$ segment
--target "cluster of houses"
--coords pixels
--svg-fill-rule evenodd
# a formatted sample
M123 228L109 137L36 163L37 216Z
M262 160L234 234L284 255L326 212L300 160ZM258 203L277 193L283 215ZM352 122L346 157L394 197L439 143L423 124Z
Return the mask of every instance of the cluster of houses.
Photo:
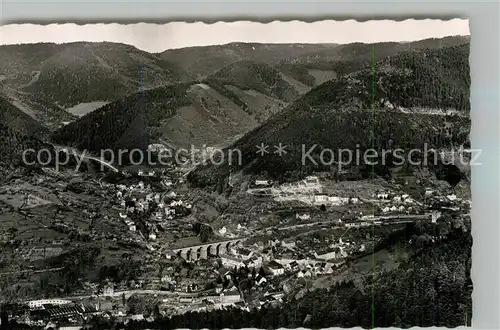
M59 299L43 299L30 301L24 303L25 309L19 309L15 315L10 315L19 323L21 323L36 327L51 327L56 328L56 325L67 325L57 327L59 329L66 328L78 328L84 321L89 319L93 316L98 314L99 312L95 307L90 304L80 303L75 303L71 300Z
M270 180L264 179L258 179L254 181L251 185L251 189L261 189L270 188L273 194L276 195L288 193L293 194L310 192L313 193L322 193L322 185L321 185L318 177L314 176L308 176L303 180L296 182L290 183L286 183L279 185L274 185L273 187L274 182Z
M317 176L308 176L303 180L296 182L283 184L276 188L276 194L284 194L288 193L292 194L315 193L317 194L322 193L323 188Z
M119 216L125 223L128 227L130 231L137 231L136 223L130 217L131 214L142 214L151 210L151 219L154 223L147 223L150 230L149 237L150 240L156 240L157 229L155 223L159 223L173 219L177 216L182 216L189 213L192 208L192 205L176 199L177 195L173 191L166 195L158 193L153 193L150 186L146 187L142 181L135 185L128 186L122 185L117 185L116 197L120 205L124 210L124 212L120 212Z
M290 262L285 262L281 261L281 263L276 260L274 260L270 263L267 266L269 270L273 276L277 276L285 274L294 274L298 278L317 276L325 275L335 273L333 272L344 264L346 260L338 260L334 262L314 259L304 259L302 260L294 260Z
M279 276L288 273L297 273L298 277L309 276L308 271L315 276L325 274L330 274L337 268L344 264L345 259L348 255L350 250L358 250L360 248L349 242L339 239L339 241L331 245L329 250L321 254L314 253L309 257L294 253L296 246L295 242L275 241L267 242L271 247L266 248L257 244L244 248L238 247L229 249L228 253L220 255L220 258L224 267L232 269L234 268L238 269L244 267L257 269L261 267L265 268L271 276ZM263 279L257 279L259 285L266 281L264 277ZM290 253L281 253L286 250Z
M251 250L244 248L237 247L233 249L230 249L229 253L220 255L221 263L222 261L223 266L230 268L239 268L243 267L254 268L258 268L262 266L264 260L262 256L258 254Z
M316 176L309 176L302 180L297 182L289 183L271 187L271 182L267 180L256 180L253 185L256 188L248 190L253 194L266 195L272 196L276 201L281 202L297 201L312 205L331 205L338 206L348 204L356 204L361 203L358 197L345 197L331 196L323 193L323 188L318 177Z
M217 290L213 293L209 295L203 295L196 293L170 297L163 299L159 307L160 313L172 315L173 314L183 314L190 311L202 311L216 309L221 309L229 306L233 306L237 303L242 301L241 295L238 289L234 285L222 290Z
M380 211L384 214L399 213L409 213L413 212L413 210L419 203L417 202L407 194L392 194L385 192L377 192L376 197L379 201L385 202L385 206L381 207Z
M281 194L275 195L275 200L279 202L283 202L298 201L307 204L311 205L340 206L350 204L358 204L362 202L356 197L345 197L331 196L323 194L316 194L314 195L301 193L295 194L285 193Z

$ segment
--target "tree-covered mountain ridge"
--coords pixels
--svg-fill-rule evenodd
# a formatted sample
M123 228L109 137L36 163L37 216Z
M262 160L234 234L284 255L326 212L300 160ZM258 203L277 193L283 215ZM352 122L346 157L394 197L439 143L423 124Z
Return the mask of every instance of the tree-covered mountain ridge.
M242 164L201 167L193 176L208 174L211 182L215 173L227 175L231 166L233 170L244 170L249 173L267 173L277 177L289 172L307 172L326 169L321 167L310 167L301 165L302 145L308 150L313 144L318 146L313 155L317 156L323 150L382 148L390 141L393 147L403 149L420 148L426 144L430 147L445 148L469 144L470 119L467 115L470 109L469 94L470 81L468 60L469 44L438 49L428 49L391 56L376 63L372 67L345 75L314 88L287 108L241 138L227 149L240 150L242 154ZM281 144L287 146L287 155L279 157L271 153L260 158L255 152L256 146L263 144L271 146ZM447 115L427 113L429 109L436 111L457 110L464 115ZM410 109L418 109L416 114Z

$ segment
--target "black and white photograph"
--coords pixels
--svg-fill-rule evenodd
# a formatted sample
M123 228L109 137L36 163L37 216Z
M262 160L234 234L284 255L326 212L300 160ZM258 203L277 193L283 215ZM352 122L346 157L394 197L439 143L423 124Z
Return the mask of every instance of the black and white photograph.
M249 22L186 22L122 24L9 24L0 26L0 329L225 329L439 327L471 326L473 283L471 277L471 167L481 165L481 152L470 147L470 36L468 19L383 20L359 21L347 20Z

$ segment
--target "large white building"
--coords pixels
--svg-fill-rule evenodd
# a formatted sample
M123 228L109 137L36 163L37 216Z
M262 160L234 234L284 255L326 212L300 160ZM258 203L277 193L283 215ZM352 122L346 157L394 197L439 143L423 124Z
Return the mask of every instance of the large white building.
M220 295L220 300L221 304L225 305L226 304L232 304L241 300L241 298L239 292L235 290L231 290L227 291L223 291Z
M230 255L224 254L220 255L220 256L223 266L232 268L234 267L239 268L244 266L244 260Z
M70 304L73 302L69 300L59 299L43 299L41 300L35 300L27 302L28 306L33 309L38 308L43 308L44 305L65 305Z

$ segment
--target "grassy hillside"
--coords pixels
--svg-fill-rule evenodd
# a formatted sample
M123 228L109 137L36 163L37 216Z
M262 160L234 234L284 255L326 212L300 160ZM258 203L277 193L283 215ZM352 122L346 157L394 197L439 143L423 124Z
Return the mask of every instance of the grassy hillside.
M419 109L450 108L459 109L467 114L470 106L468 100L470 80L468 70L468 45L434 50L426 50L404 53L378 62L372 70L361 70L316 87L285 110L243 137L229 148L241 150L244 163L236 167L251 173L265 173L278 179L305 174L317 170L327 170L336 166L337 157L331 165L317 166L310 161L306 167L302 165L302 145L306 151L315 145L319 145L312 153L316 160L324 149L332 149L336 154L339 149L361 150L386 148L391 142L393 147L402 149L421 148L427 143L429 147L448 147L457 146L468 142L470 119L466 116L448 116L418 112ZM203 185L217 182L228 175L229 166L209 166L194 173L190 179ZM280 143L287 146L288 153L281 157L272 153L274 146ZM256 154L256 147L262 143L269 145L271 153L261 157ZM406 112L398 107L409 108Z

